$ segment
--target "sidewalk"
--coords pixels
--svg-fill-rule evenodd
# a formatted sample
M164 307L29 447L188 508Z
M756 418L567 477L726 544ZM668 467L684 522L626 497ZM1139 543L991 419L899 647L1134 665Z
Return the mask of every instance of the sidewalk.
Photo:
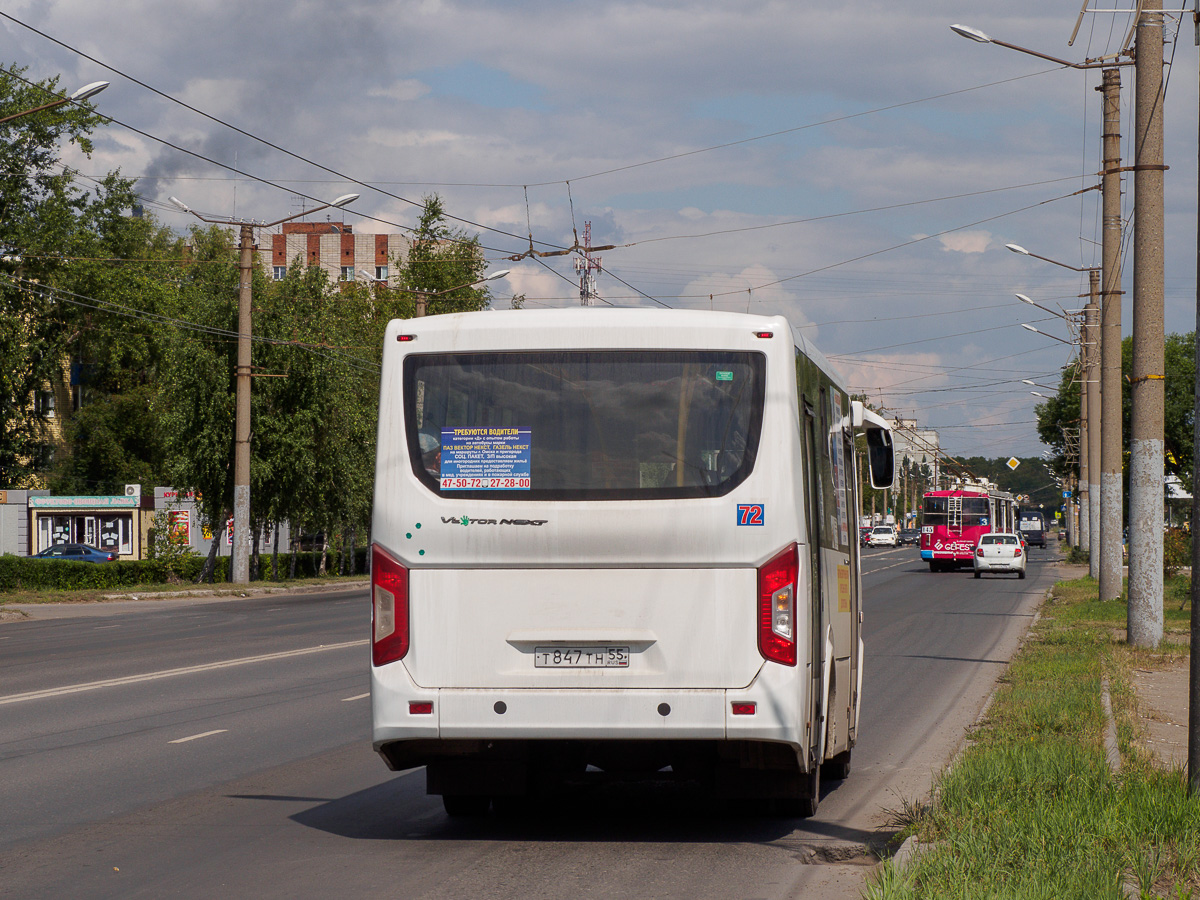
M1189 664L1185 658L1161 670L1136 669L1133 674L1133 682L1138 703L1140 723L1145 730L1144 746L1156 757L1165 769L1186 768L1188 751L1188 720Z

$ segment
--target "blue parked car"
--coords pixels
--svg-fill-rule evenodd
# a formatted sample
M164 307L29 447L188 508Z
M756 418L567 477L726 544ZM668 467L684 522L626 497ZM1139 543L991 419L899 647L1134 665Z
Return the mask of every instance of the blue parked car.
M34 558L100 563L117 560L117 555L114 551L101 550L86 544L57 544L35 555Z

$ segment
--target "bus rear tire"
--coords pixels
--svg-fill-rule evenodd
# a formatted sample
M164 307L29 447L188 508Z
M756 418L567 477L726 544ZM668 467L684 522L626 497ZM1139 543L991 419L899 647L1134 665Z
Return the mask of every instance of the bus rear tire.
M825 761L821 767L821 779L836 781L844 780L849 776L851 767L851 750L846 750Z
M484 795L442 795L444 810L451 818L470 817L478 817L486 815L491 804L491 797Z

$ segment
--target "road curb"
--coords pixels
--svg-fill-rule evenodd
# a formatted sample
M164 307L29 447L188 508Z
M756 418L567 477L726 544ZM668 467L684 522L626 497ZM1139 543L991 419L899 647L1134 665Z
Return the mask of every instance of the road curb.
M232 599L260 595L265 595L282 593L293 594L356 589L368 584L370 579L365 577L358 580L315 585L255 587L232 587L150 592L133 591L100 595L103 601L112 600L146 600L214 597L224 599Z

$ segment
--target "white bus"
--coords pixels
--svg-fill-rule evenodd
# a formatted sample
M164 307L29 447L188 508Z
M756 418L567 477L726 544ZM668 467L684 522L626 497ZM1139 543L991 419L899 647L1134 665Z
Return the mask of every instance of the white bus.
M374 748L394 771L426 765L427 787L452 815L482 815L493 797L547 794L558 779L597 777L599 772L699 779L721 796L760 799L777 812L810 816L817 808L821 776L845 778L858 731L862 662L855 431L865 431L872 482L885 487L894 479L891 437L884 420L854 402L824 359L781 318L694 311L581 308L456 314L390 322L383 357L372 539L372 704Z

